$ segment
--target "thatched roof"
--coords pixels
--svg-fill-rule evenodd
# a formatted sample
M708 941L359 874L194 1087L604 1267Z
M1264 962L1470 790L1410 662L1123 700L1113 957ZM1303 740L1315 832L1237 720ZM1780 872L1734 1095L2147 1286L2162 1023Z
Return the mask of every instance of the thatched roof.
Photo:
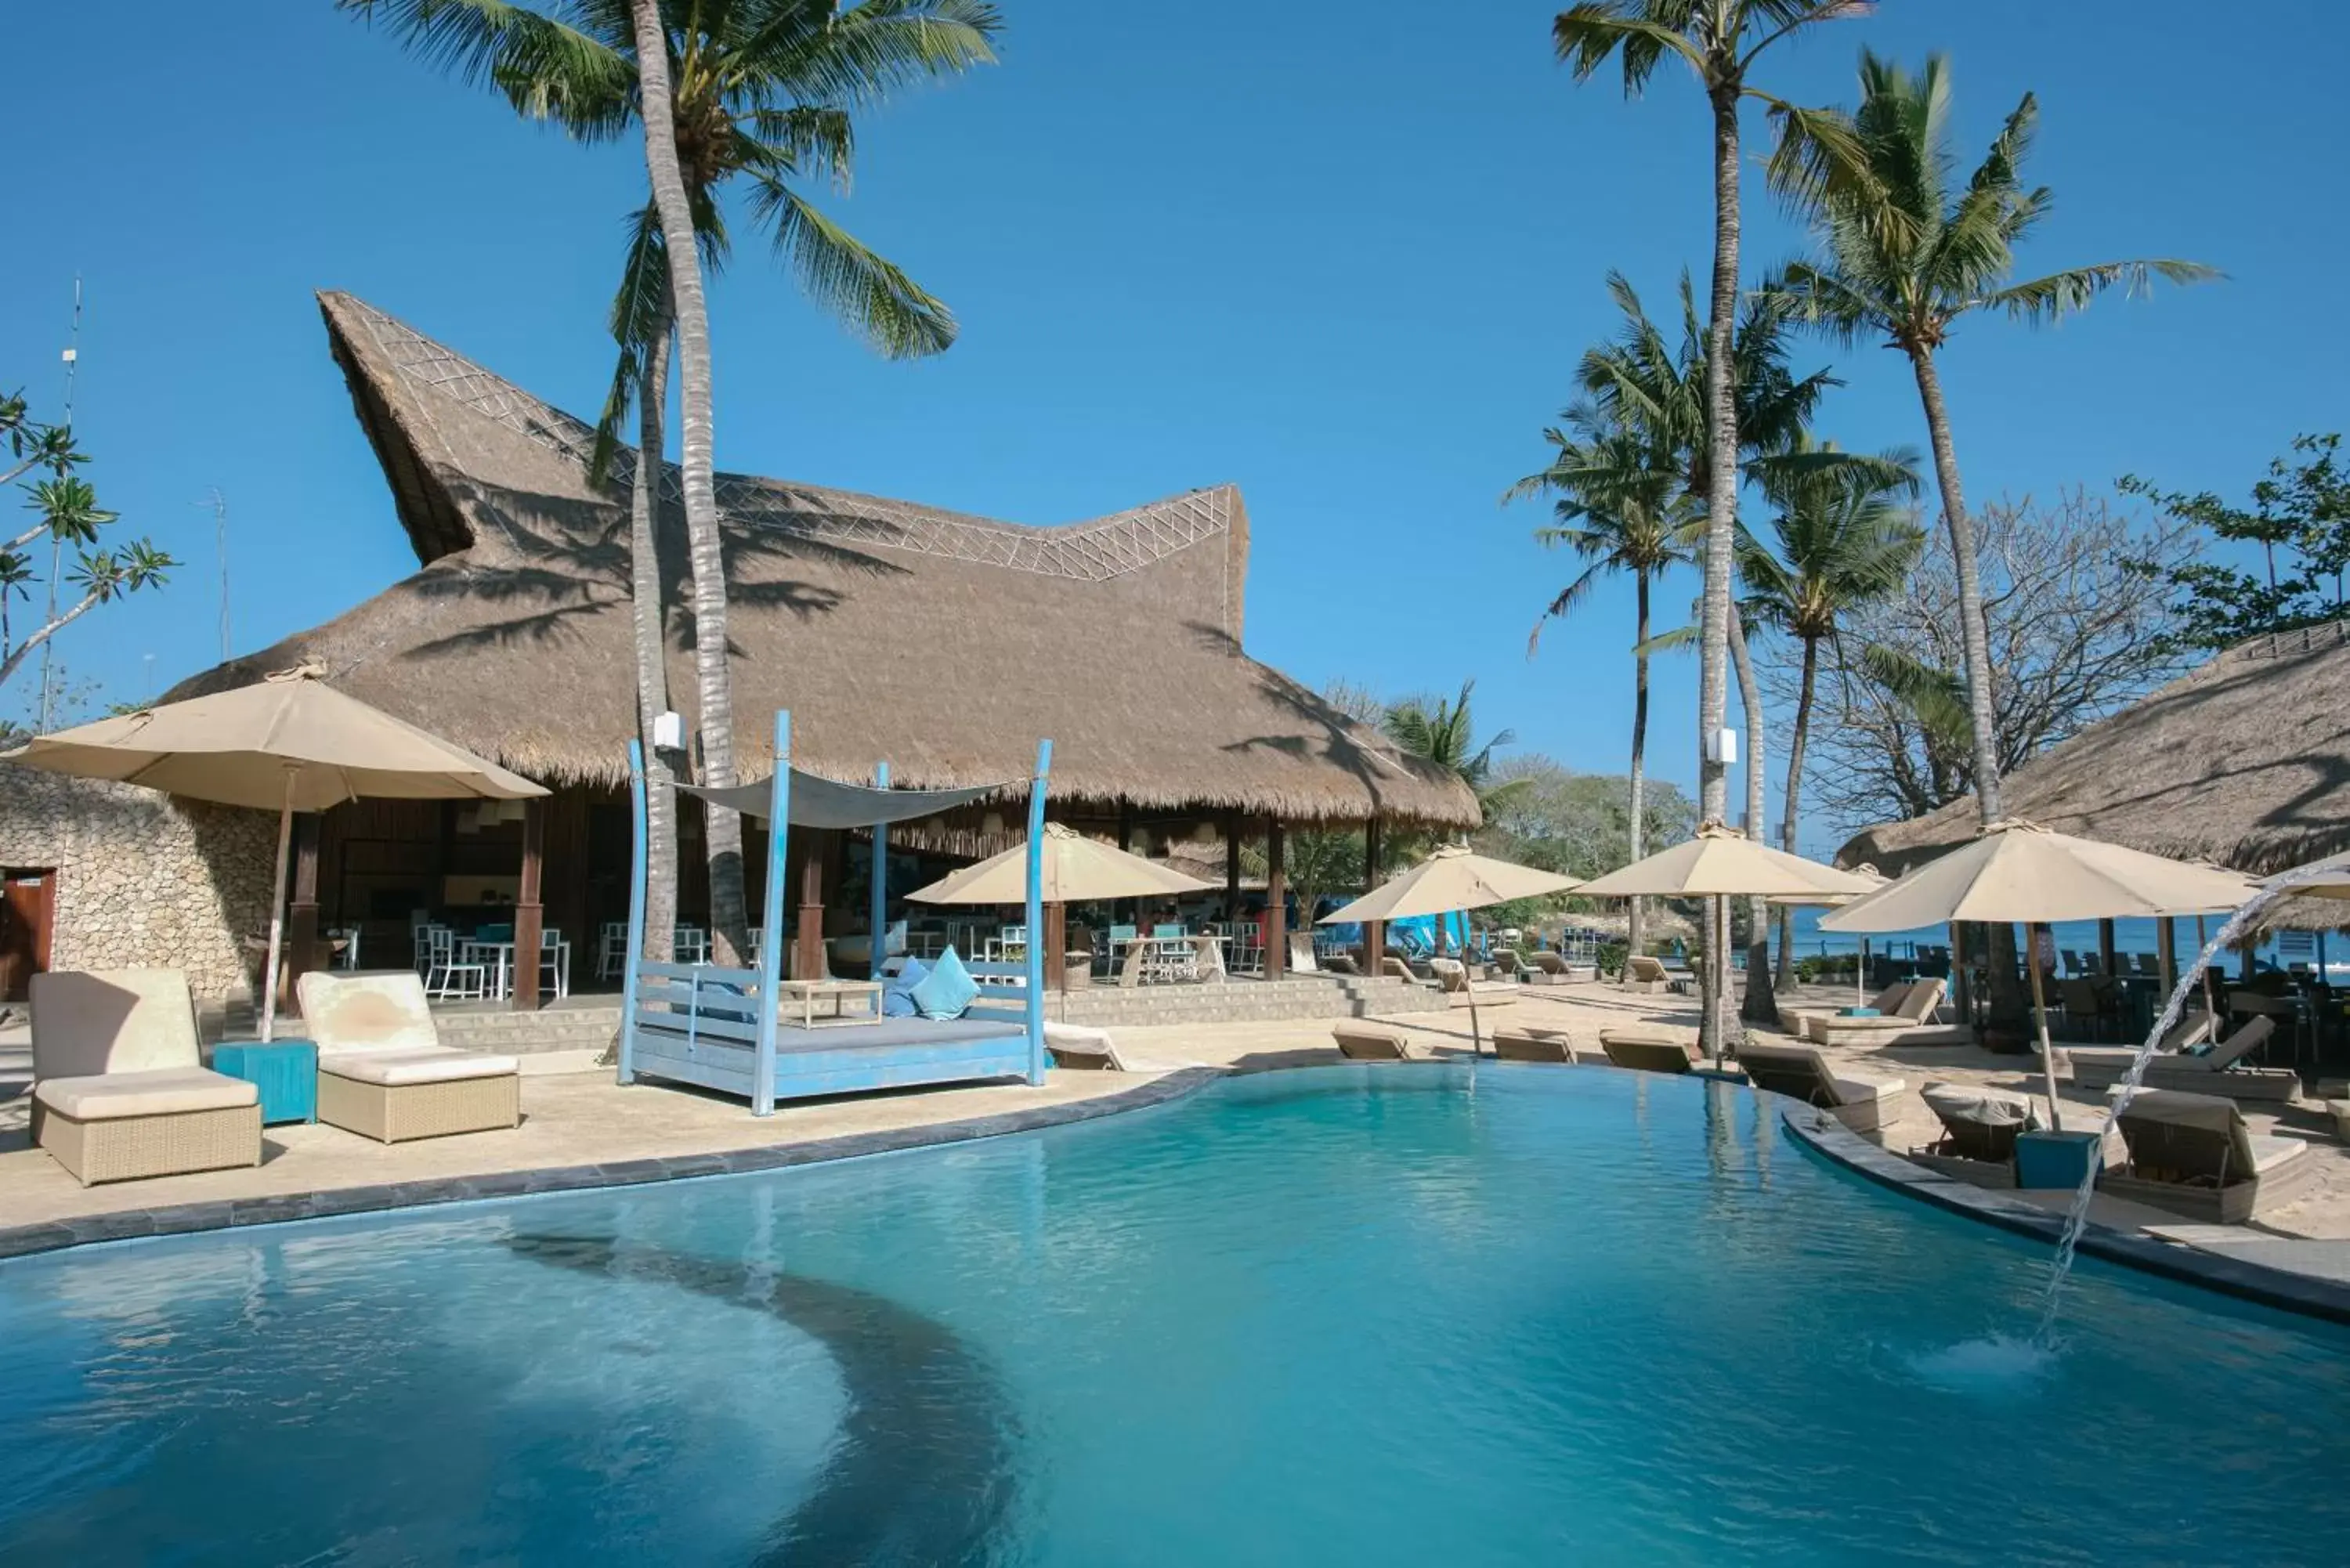
M2006 813L2054 829L2178 858L2205 859L2252 874L2266 875L2350 846L2350 621L2240 643L2188 674L2033 760L2002 782ZM1977 807L1970 796L1918 819L1868 829L1845 845L1836 857L1843 866L1869 862L1896 874L1974 835Z
M863 779L885 758L898 784L941 788L1027 776L1039 736L1054 739L1055 798L1159 810L1232 810L1298 821L1396 817L1458 826L1478 817L1470 793L1241 651L1249 519L1234 487L1208 488L1071 526L1035 528L820 487L721 473L738 760L746 777L767 772L771 712L791 708L796 763L838 779ZM635 714L625 454L612 483L598 489L587 477L590 429L348 294L321 295L328 337L423 569L330 622L184 682L174 697L247 682L270 670L314 660L343 690L547 784L621 782ZM660 543L669 597L670 703L694 722L687 578L672 467Z

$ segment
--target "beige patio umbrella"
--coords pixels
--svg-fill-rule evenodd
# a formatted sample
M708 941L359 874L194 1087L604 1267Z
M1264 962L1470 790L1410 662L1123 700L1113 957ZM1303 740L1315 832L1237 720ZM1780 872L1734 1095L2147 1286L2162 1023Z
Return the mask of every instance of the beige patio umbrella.
M1865 895L1822 892L1780 895L1768 900L1773 904L1789 907L1842 907ZM1869 955L1868 937L1865 933L1861 940L1859 958L1856 971L1856 1007L1865 1005L1866 968ZM1853 869L1849 874L1868 882L1872 891L1886 885L1888 879L1877 871L1873 865L1863 865Z
M1960 921L2022 923L2033 928L2064 920L2173 916L2233 909L2253 895L2253 883L2236 873L2050 831L2026 821L1992 823L1980 836L1824 918L1822 929L1853 932L1901 930ZM2027 958L2052 1127L2062 1131L2040 966L2027 940Z
M1078 833L1059 823L1046 823L1040 862L1042 904L1046 910L1047 931L1032 935L1045 940L1049 986L1059 989L1065 981L1057 967L1065 944L1066 905L1131 898L1145 898L1210 890L1215 886ZM910 900L937 904L989 905L1022 903L1026 898L1027 845L1024 841L908 895Z
M292 815L363 797L518 799L546 794L545 788L326 685L315 666L273 674L253 685L109 718L35 739L0 755L0 760L75 776L130 783L192 799L280 812L260 1033L265 1043L273 1037Z
M1348 924L1445 915L1520 899L1574 890L1579 886L1575 878L1479 855L1465 845L1447 845L1364 896L1320 919L1319 924ZM1472 1033L1472 1055L1482 1055L1482 1033L1473 980L1467 990Z
M1865 895L1871 884L1857 876L1764 846L1719 823L1706 823L1692 838L1582 885L1581 894L1603 897L1704 897L1717 901L1709 921L1708 962L1717 979L1712 990L1717 1012L1712 1032L1719 1064L1727 1034L1719 1010L1728 991L1725 928L1720 899L1739 896Z

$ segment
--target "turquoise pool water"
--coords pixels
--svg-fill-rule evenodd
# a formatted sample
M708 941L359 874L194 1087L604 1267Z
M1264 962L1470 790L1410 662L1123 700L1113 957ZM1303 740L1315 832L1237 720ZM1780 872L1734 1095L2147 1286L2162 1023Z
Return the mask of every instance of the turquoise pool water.
M117 1247L0 1266L0 1564L840 1563L1167 1564L2328 1563L2350 1536L2350 1334L2085 1263L2053 1354L2026 1345L2045 1252L1862 1185L1793 1146L1743 1090L1607 1069L1338 1068L1233 1080L1159 1110L965 1146L778 1173Z

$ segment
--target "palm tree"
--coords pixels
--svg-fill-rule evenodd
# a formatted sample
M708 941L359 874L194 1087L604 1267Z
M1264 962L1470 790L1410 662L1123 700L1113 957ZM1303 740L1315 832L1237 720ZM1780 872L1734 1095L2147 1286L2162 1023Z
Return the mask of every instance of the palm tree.
M1879 472L1858 464L1795 466L1765 478L1764 488L1774 507L1775 551L1750 539L1741 553L1743 619L1796 639L1803 645L1798 695L1789 742L1782 848L1797 852L1802 782L1822 643L1835 643L1844 612L1900 590L1923 551L1924 539L1912 503L1920 486L1915 454L1898 451L1881 454ZM1777 984L1793 981L1792 911L1782 909Z
M956 323L944 306L836 224L795 188L807 175L846 182L853 161L852 110L911 80L958 73L991 61L998 16L983 0L870 0L841 10L835 0L739 0L714 5L654 0L548 0L538 11L506 0L338 0L338 7L388 23L426 58L495 88L525 117L554 123L582 141L611 140L644 119L650 202L635 214L610 323L621 349L598 434L598 473L631 401L644 402L674 333L680 387L681 486L691 590L702 781L720 786L734 782L731 682L726 658L726 586L714 485L709 332L701 265L723 265L730 248L722 192L739 177L747 187L750 214L811 295L892 357L936 353L952 343ZM712 921L723 961L744 950L747 933L738 817L712 809L707 822ZM632 494L632 546L644 552L656 512L659 447L642 447L644 518ZM660 617L639 618L639 704L659 698Z
M1861 105L1843 127L1870 175L1828 187L1803 177L1799 160L1774 159L1774 176L1814 220L1825 256L1787 267L1783 285L1805 316L1850 346L1874 337L1906 354L1921 396L1958 579L1978 806L1985 826L2002 815L1988 644L1973 537L1935 358L1960 317L1988 308L2035 326L2059 320L2112 287L2144 293L2156 276L2184 285L2220 275L2200 264L2164 259L2102 263L2013 284L2014 248L2043 218L2054 199L2047 188L2025 189L2020 177L2036 122L2036 99L2026 93L1961 191L1951 186L1957 164L1950 147L1950 77L1945 57L1933 54L1916 76L1864 49L1860 57Z
M1586 599L1600 578L1623 575L1633 576L1636 596L1635 697L1629 770L1629 858L1638 860L1645 853L1645 746L1649 699L1649 650L1652 584L1671 568L1691 563L1704 517L1700 506L1685 493L1680 476L1648 461L1652 450L1620 421L1586 404L1567 410L1567 427L1544 432L1559 454L1548 468L1520 482L1511 494L1554 492L1555 524L1535 530L1536 540L1548 546L1565 547L1587 565L1551 602L1528 638L1528 657L1535 653L1544 621L1565 617ZM1628 905L1627 941L1630 951L1643 951L1644 907L1636 898Z
M1783 156L1824 168L1837 161L1818 150L1809 131L1813 116L1748 85L1747 75L1763 50L1814 24L1861 15L1872 8L1867 0L1581 0L1553 21L1553 47L1579 80L1590 79L1611 57L1619 59L1626 95L1637 96L1667 54L1678 56L1695 74L1710 102L1713 127L1715 237L1702 401L1708 441L1700 716L1700 732L1711 736L1722 727L1726 696L1726 655L1738 499L1737 467L1740 441L1731 359L1740 287L1740 113L1747 97L1764 100L1785 127ZM1700 816L1720 821L1727 809L1724 764L1700 753Z
M1514 732L1506 729L1478 743L1473 737L1473 680L1464 680L1456 697L1420 695L1405 698L1388 708L1381 722L1382 731L1406 753L1430 761L1458 778L1475 794L1482 812L1512 797L1526 787L1523 780L1499 784L1492 782L1493 752L1514 742Z

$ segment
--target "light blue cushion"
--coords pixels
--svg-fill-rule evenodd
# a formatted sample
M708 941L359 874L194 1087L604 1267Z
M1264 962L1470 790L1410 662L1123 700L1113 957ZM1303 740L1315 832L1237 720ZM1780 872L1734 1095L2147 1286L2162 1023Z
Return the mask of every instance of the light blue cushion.
M920 959L908 958L898 973L886 979L882 997L882 1014L887 1017L914 1017L919 1015L919 1010L912 997L913 989L928 977L931 970Z
M931 967L929 974L911 990L911 1000L920 1016L934 1020L949 1020L960 1017L979 995L979 989L951 945L944 950Z

